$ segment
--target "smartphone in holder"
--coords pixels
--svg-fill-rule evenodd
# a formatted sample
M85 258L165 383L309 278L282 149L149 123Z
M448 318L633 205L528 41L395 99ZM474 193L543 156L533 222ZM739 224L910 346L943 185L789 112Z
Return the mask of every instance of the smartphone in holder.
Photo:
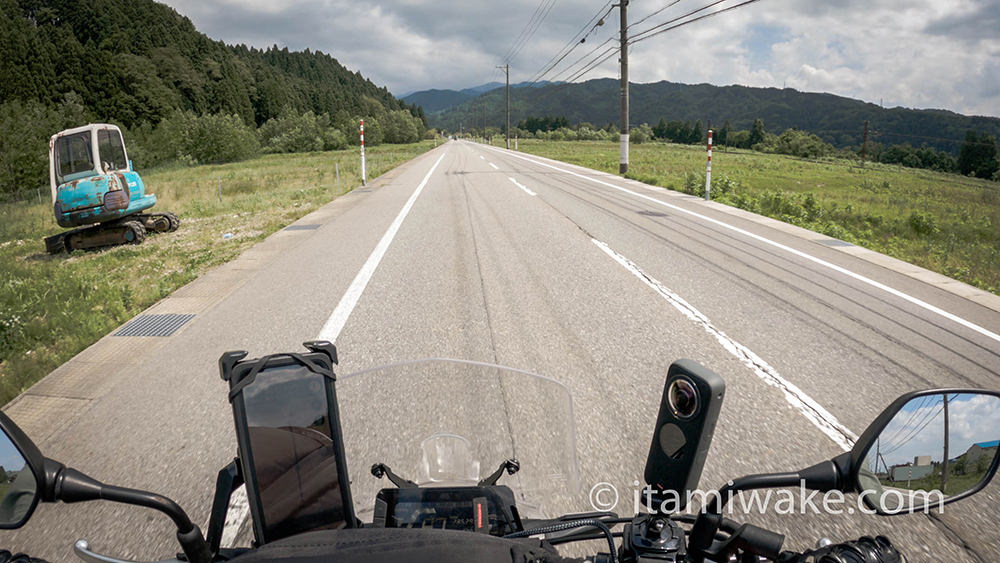
M719 375L692 360L678 360L669 367L645 469L644 476L651 492L649 503L655 510L667 513L683 510L687 506L688 493L697 490L725 393L725 383Z
M336 348L328 342L306 342L307 353L284 353L246 360L247 352L227 352L220 359L221 376L229 383L238 447L238 453L253 521L255 538L258 545L311 530L357 527L351 498L336 397L333 365L337 363Z

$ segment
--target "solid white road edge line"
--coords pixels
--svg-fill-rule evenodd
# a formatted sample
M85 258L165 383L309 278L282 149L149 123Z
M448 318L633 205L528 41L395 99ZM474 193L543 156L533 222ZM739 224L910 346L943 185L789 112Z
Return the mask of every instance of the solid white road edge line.
M513 153L492 149L526 161L603 185L689 215L722 227L788 252L817 264L833 270L902 299L983 335L1000 343L1000 335L928 303L881 283L806 253L726 223L640 193L594 178Z
M536 192L535 192L531 190L525 186L517 182L514 178L510 177L508 179L518 187L524 191L528 194L532 196L537 196Z
M317 338L334 343L342 330L347 320L357 303L405 218L435 170L447 153L443 153L437 160L414 191L354 279L320 332Z
M822 432L846 451L850 450L857 439L857 435L843 425L829 412L795 385L782 377L775 369L745 346L734 340L712 324L708 318L686 301L661 283L644 272L635 264L600 241L592 239L593 243L609 256L650 287L685 316L700 326L717 340L726 350L754 372L764 382L781 390L787 402L809 420Z
M317 340L326 340L335 343L348 318L353 310L408 213L435 170L447 153L446 151L437 160L414 191L356 276L320 332ZM241 487L233 493L229 506L229 511L223 531L221 546L226 547L233 547L238 532L249 514L249 507L245 487Z

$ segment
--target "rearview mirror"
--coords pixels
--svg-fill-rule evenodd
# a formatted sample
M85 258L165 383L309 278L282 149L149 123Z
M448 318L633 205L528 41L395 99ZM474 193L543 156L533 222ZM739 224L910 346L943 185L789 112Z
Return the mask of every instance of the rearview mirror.
M866 505L881 514L913 513L939 507L978 492L990 481L1000 465L1000 393L980 390L937 390L909 393L899 398L883 412L859 439L852 451L852 478Z
M34 443L4 414L0 413L0 484L0 529L10 529L22 527L29 519L39 501L42 478L42 468L44 459Z

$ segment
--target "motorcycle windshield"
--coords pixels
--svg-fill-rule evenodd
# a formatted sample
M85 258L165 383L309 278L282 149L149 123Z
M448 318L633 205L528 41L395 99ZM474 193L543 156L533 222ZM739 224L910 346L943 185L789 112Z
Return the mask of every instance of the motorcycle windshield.
M378 479L372 475L372 464L383 463L395 473L422 486L470 486L493 473L505 460L516 459L521 469L512 476L505 472L497 483L512 488L523 516L540 518L551 517L546 507L564 505L578 489L573 402L567 387L551 379L511 368L477 362L443 359L429 359L393 364L338 377L336 386L348 468L356 512L363 521L370 522L377 491L395 486L386 478Z

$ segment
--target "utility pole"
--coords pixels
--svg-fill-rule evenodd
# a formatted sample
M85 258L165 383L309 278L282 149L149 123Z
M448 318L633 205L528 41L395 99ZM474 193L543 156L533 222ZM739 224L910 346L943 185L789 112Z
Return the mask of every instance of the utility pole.
M506 148L510 150L510 92L509 69L509 64L496 67L504 70L506 75L506 129L505 133L506 143Z
M944 443L943 458L941 466L941 491L942 495L947 496L947 485L949 458L949 402L948 395L944 393L943 400L944 430Z
M864 165L866 154L867 139L868 135L869 122L867 119L864 123L863 142L861 152L861 167L864 167Z
M628 65L627 10L628 0L619 0L620 16L620 142L620 159L619 174L627 173L629 159L628 155L629 145L629 118Z

